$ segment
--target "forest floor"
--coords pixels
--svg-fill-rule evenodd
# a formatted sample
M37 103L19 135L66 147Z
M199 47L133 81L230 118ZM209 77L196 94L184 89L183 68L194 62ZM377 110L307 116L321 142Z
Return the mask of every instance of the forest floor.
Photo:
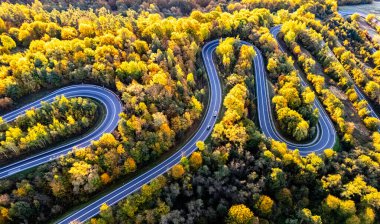
M321 65L319 64L314 56L310 54L310 52L303 48L301 48L301 51L312 57L316 62L316 74L323 76L328 89L338 98L339 98L344 105L344 109L346 116L347 121L354 123L355 128L353 133L354 141L356 141L356 145L364 145L371 141L370 137L369 139L370 133L363 122L363 121L359 116L351 101L347 97L345 93L340 89L335 81L325 74Z
M366 30L367 30L369 35L372 39L374 41L380 44L380 36L375 29L374 29L366 22L364 18L360 17L358 21L358 23L361 29ZM379 23L378 25L380 25Z
M337 87L337 83L324 73L321 65L317 62L316 58L312 55L305 48L301 47L301 51L306 54L313 58L316 62L316 74L325 77L325 83L328 89L341 100L344 105L344 109L346 116L347 121L352 122L355 126L353 134L355 145L364 145L369 143L371 139L369 138L370 134L369 130L365 126L362 119L358 115L355 108L354 108L352 103L348 100L344 92ZM280 37L279 42L283 48L287 51L288 55L292 55L294 60L294 55L289 51L286 45ZM306 81L307 79L304 73L300 67L295 62L295 66L304 78ZM309 82L310 86L313 86L310 84Z

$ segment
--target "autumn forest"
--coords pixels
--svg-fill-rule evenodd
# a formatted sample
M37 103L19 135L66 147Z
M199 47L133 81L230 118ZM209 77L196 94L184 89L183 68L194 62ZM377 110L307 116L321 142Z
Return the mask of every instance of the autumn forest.
M169 0L87 0L6 0L0 2L0 223L87 223L91 224L120 223L249 223L372 224L380 221L380 17L369 13L341 10L341 5L372 4L367 0Z

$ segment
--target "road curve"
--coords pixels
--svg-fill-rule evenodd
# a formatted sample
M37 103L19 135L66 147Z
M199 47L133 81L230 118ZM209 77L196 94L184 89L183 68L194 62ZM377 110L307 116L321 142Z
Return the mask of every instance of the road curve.
M104 203L108 205L113 205L139 189L145 184L147 184L152 180L165 173L175 165L179 163L182 157L191 155L197 149L196 144L197 141L204 141L211 134L212 128L215 124L217 120L214 116L214 112L219 111L222 103L222 93L221 86L215 66L213 64L212 56L216 46L212 42L205 45L202 50L202 55L207 72L209 81L209 103L207 107L206 112L199 128L186 144L179 150L161 163L148 171L106 195L100 198L88 205L76 211L57 221L56 223L63 224L67 224L74 220L83 222L98 214L100 206Z
M206 44L202 49L202 55L209 81L209 103L204 117L198 130L183 147L167 159L150 170L93 202L86 206L64 217L56 222L61 224L70 222L75 220L83 222L98 214L100 206L104 203L111 206L140 189L143 185L148 183L155 178L165 173L175 165L179 163L182 157L191 155L197 149L196 142L206 140L216 122L214 115L214 111L219 111L222 103L222 91L216 68L213 61L213 53L218 45L220 40L215 40ZM122 106L117 96L109 90L97 86L89 85L76 85L63 88L58 90L41 99L46 102L52 102L56 96L63 95L67 97L88 97L96 99L103 103L107 109L107 116L100 126L92 133L77 141L71 143L31 157L27 159L0 168L0 178L3 178L54 159L61 155L65 154L75 146L80 147L84 147L90 144L92 140L98 139L105 132L111 132L116 128L118 121L118 115L121 111ZM299 149L301 155L306 155L312 152L319 154L326 148L332 148L335 143L336 135L334 127L331 121L319 101L317 99L314 106L319 109L321 115L319 121L317 129L317 136L312 142L305 144L298 144L284 139L277 131L274 124L266 76L266 69L264 63L263 57L259 49L249 43L244 41L239 41L243 44L253 46L257 54L254 59L255 80L259 120L261 129L266 136L279 141L287 143L289 149ZM34 102L3 116L5 121L9 122L32 107L37 108L40 106L40 102ZM280 27L276 27L270 30L275 37L278 34ZM302 85L307 85L305 81L300 76Z
M150 170L137 177L106 195L101 197L95 201L57 221L58 224L67 224L74 220L82 222L86 221L98 214L100 206L104 203L111 206L135 192L139 190L143 185L148 183L155 178L165 173L176 164L179 163L182 157L191 155L197 149L196 142L206 140L211 133L212 127L216 124L216 119L213 115L215 111L219 111L222 101L222 91L216 68L213 61L213 54L220 40L214 40L206 44L202 49L202 55L209 81L209 103L204 117L198 130L182 148L167 159ZM265 135L277 140L287 142L289 149L299 148L302 155L306 155L312 152L321 153L324 149L333 147L335 140L335 131L330 121L329 123L320 125L326 129L326 133L321 133L319 138L311 143L303 145L291 143L286 141L278 134L272 121L270 101L266 79L266 73L262 55L260 51L255 47L257 55L254 60L255 73L260 125ZM253 45L242 40L240 44Z
M95 99L105 106L106 112L105 117L99 126L94 130L80 139L74 140L67 144L59 146L27 158L2 167L0 167L0 178L4 178L47 162L52 160L71 151L74 146L79 148L89 146L93 140L99 139L103 133L112 132L117 126L119 118L118 115L122 110L122 106L118 96L109 90L95 85L81 84L83 85L74 85L62 88L55 91L39 100L26 105L2 116L3 120L7 123L16 119L18 115L23 115L25 111L33 108L37 108L41 107L41 101L49 103L54 101L57 96L63 95L68 98L79 97L85 97Z
M266 74L266 69L261 51L256 47L251 44L241 40L242 44L248 45L254 47L257 55L254 59L255 80L256 85L257 103L259 122L261 129L266 136L278 141L285 142L289 149L297 149L300 151L300 155L304 156L313 152L319 154L328 148L333 148L336 138L336 133L333 124L320 103L317 98L313 107L318 108L320 115L319 121L317 127L317 136L311 142L304 144L296 143L288 140L281 136L281 135L277 130L273 118L271 106L271 101L268 88ZM303 87L307 85L305 81L300 76Z

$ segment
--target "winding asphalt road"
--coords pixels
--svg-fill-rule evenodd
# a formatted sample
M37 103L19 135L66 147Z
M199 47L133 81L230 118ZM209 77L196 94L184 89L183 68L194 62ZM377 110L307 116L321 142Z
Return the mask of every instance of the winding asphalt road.
M69 223L74 220L83 222L98 214L100 206L104 203L111 206L133 193L139 190L143 185L148 183L155 178L167 172L171 167L180 162L182 157L191 155L197 148L195 145L197 141L203 141L210 135L212 128L215 124L216 120L213 115L215 111L219 111L222 101L222 95L220 83L215 66L213 62L213 53L219 42L217 39L206 44L202 50L202 55L209 79L209 98L210 100L203 120L198 130L182 148L163 162L124 185L84 207L70 214L58 221L59 224ZM311 142L307 144L297 144L286 140L279 134L274 125L266 77L266 71L262 55L259 49L247 42L241 41L241 44L245 44L254 47L257 55L254 59L254 65L256 84L256 89L259 119L260 127L265 135L279 141L286 142L290 149L299 149L301 155L306 155L312 152L321 153L324 149L333 147L335 143L336 133L332 123L320 102L316 99L314 107L319 109L320 117L317 129L317 137ZM271 30L273 35L277 36L280 27L276 27ZM300 75L302 85L306 86L307 84ZM281 50L284 49L279 45Z
M74 220L83 222L98 214L100 206L104 203L111 206L115 204L129 195L139 190L143 185L148 183L155 178L165 173L175 165L179 163L182 157L191 155L197 149L196 142L206 140L211 133L212 129L216 122L215 112L219 112L222 102L222 93L221 86L213 60L213 53L218 45L220 40L215 40L206 44L202 50L202 56L207 71L209 82L209 103L204 117L199 128L186 144L179 150L167 159L148 171L129 182L83 207L68 215L57 222L61 224L70 222ZM16 173L47 162L67 153L75 146L80 147L84 147L90 145L92 140L96 140L105 132L111 132L116 128L118 121L118 115L122 109L121 103L116 95L108 90L97 86L89 85L75 85L64 88L58 90L41 99L41 101L52 102L56 96L63 95L67 97L87 97L96 99L106 106L107 112L105 119L102 123L95 131L81 139L36 155L24 160L0 168L0 179ZM336 133L333 125L320 102L316 99L314 107L319 109L320 117L317 129L317 137L312 141L306 144L301 144L295 143L283 138L276 129L273 119L268 85L266 77L266 69L264 63L263 57L259 49L249 43L241 40L241 44L253 46L257 54L254 59L255 80L259 121L261 129L266 136L279 141L286 142L289 149L299 149L301 155L306 155L312 152L319 154L323 152L324 149L333 147L335 143ZM3 118L6 122L10 122L30 108L37 108L41 106L39 101L27 105L3 116ZM281 27L275 27L270 31L276 37ZM301 82L304 87L307 84L300 75ZM362 96L359 90L359 96Z
M122 106L118 96L108 89L93 85L84 84L82 85L73 85L59 89L37 101L29 104L2 116L3 120L7 123L16 119L18 115L23 115L25 111L33 108L37 108L41 107L41 101L49 103L54 101L57 96L63 95L68 98L79 97L85 97L95 99L105 106L106 110L105 118L97 128L82 138L70 142L70 143L60 146L51 149L16 162L2 167L0 167L0 178L4 178L17 173L37 166L57 158L58 157L66 154L75 147L82 148L90 145L92 141L100 138L103 133L112 132L117 126L119 118L118 116L122 109Z
M219 111L222 103L222 93L221 86L216 69L213 63L212 56L216 46L217 46L217 42L210 42L203 47L202 52L204 62L207 71L209 82L209 103L204 117L199 128L186 144L179 150L167 159L153 168L113 191L88 205L72 213L58 221L59 224L67 224L74 220L83 222L98 214L100 206L104 203L110 206L115 204L129 195L140 189L144 184L148 184L152 180L165 173L175 165L179 163L182 157L191 155L197 149L196 144L197 141L204 141L211 134L213 126L214 126L217 120L214 116L214 112Z
M111 206L136 191L155 178L165 173L181 160L182 156L189 156L197 149L196 142L206 140L217 120L214 114L219 111L222 104L222 92L220 83L213 59L213 53L218 45L220 40L215 40L206 44L202 50L202 55L207 72L209 81L209 103L207 107L205 115L198 130L183 147L167 159L150 170L99 199L59 220L58 223L68 223L74 220L83 222L98 214L100 206L104 203ZM106 117L102 123L95 131L81 139L34 156L7 166L0 168L0 177L3 178L19 172L44 163L67 153L75 146L80 147L88 146L92 140L96 140L105 132L111 132L116 128L118 121L118 115L121 111L122 106L117 96L108 90L97 86L89 85L76 85L64 88L56 91L40 100L47 102L52 102L56 96L63 95L67 97L77 97L77 96L94 98L104 104L107 110ZM241 44L253 46L256 52L254 60L254 67L256 83L256 90L259 121L261 129L266 136L279 141L286 142L289 149L299 149L301 155L306 155L312 152L321 153L324 149L333 147L335 143L335 139L336 135L334 127L320 103L316 100L315 108L318 108L321 114L317 130L317 137L312 141L306 144L298 144L283 138L276 129L273 119L270 99L265 67L263 57L259 49L249 43L244 41L240 41ZM27 105L10 113L3 116L5 122L10 122L30 108L37 108L41 106L39 101ZM306 84L301 77L302 85Z
M98 214L100 206L104 203L110 206L115 204L129 195L139 190L143 185L148 183L155 178L165 173L181 160L182 157L191 155L197 149L196 142L206 140L211 133L212 127L216 124L216 119L214 116L214 112L219 110L222 103L222 91L216 68L213 61L213 53L218 45L220 40L214 40L206 44L202 50L202 55L208 76L210 89L209 96L210 101L203 120L198 130L182 148L167 159L150 170L99 199L59 220L57 223L61 224L65 224L75 220L83 222ZM322 132L319 134L317 139L307 144L296 144L283 139L276 129L271 115L272 111L270 104L270 99L266 79L266 75L264 63L262 55L259 49L255 47L257 55L254 60L259 116L260 125L265 135L279 141L285 141L290 149L298 148L303 156L312 152L321 153L324 149L333 147L335 142L335 130L331 122L328 118L326 114L322 114L322 118L320 124ZM243 44L254 46L244 41L239 41Z
M314 152L318 155L328 148L333 148L336 138L336 133L333 124L318 99L315 100L314 108L318 108L320 114L317 126L317 136L311 142L304 144L295 143L283 138L277 130L272 118L273 118L269 93L266 76L266 69L264 63L262 54L258 48L247 42L241 41L244 44L249 45L254 47L257 55L254 59L254 64L256 84L257 104L260 127L265 135L279 141L285 142L289 149L299 149L301 155L305 156L310 153ZM300 75L301 83L303 86L307 86L307 84ZM277 35L277 29L270 30L273 35ZM281 50L283 50L279 44Z

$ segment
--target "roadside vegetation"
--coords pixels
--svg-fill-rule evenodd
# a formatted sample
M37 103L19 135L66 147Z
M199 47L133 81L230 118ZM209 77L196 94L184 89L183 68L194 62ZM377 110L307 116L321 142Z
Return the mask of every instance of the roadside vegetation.
M156 179L136 193L112 207L104 204L100 207L100 214L87 223L219 223L327 223L376 223L378 208L377 199L380 194L377 180L379 173L377 168L379 162L375 157L379 155L380 149L378 144L380 135L376 131L373 135L373 142L368 148L359 146L354 149L350 147L339 153L327 148L322 155L311 154L302 158L297 151L288 150L284 143L270 140L261 135L253 122L255 118L251 116L255 105L247 106L246 101L250 91L245 87L248 80L253 80L252 73L237 72L241 64L231 65L233 73L226 70L222 57L218 57L220 75L228 84L233 79L236 85L228 85L224 104L226 111L217 126L229 121L230 126L238 125L237 130L250 131L247 139L242 137L238 143L235 138L225 138L221 142L215 127L210 143L197 142L198 150L188 158L182 158L181 163L175 166L166 174ZM243 48L236 44L238 40L228 38L220 43L222 47L216 50L217 54L223 47L230 46L239 62ZM231 113L238 114L239 111L247 111L237 120L230 120ZM230 107L231 102L240 106L238 112Z
M197 57L199 46L208 35L211 28L193 19L181 20L164 18L156 14L130 12L130 17L114 15L103 9L92 12L75 9L60 12L56 11L51 12L45 11L40 3L36 2L31 6L2 3L0 7L0 38L1 42L0 93L1 102L9 104L5 106L11 107L12 101L17 101L24 96L37 92L41 89L47 89L75 83L92 83L113 89L121 99L123 107L118 128L112 133L107 133L89 147L76 149L68 155L38 167L31 172L26 172L1 181L1 195L8 199L1 205L4 212L1 219L5 221L20 222L27 220L38 223L61 214L73 206L84 202L109 185L134 172L137 168L148 164L176 146L182 138L186 138L189 128L196 127L202 114L207 92L205 74L199 65L201 61ZM70 118L62 112L61 117ZM23 149L18 144L17 150Z
M197 143L199 151L194 153L189 159L183 158L180 164L151 184L143 187L141 191L122 201L116 206L110 207L105 204L100 208L100 215L89 223L116 223L124 221L134 223L154 222L169 223L219 223L375 223L379 222L379 187L377 179L379 175L379 133L365 122L368 112L363 101L358 101L352 86L352 68L340 56L344 48L329 49L329 44L340 40L324 25L318 21L302 7L294 15L282 10L278 11L273 19L285 24L280 35L307 79L311 83L316 96L320 98L336 125L343 147L339 153L327 148L320 156L312 154L306 157L300 157L297 151L289 151L284 144L269 140L258 134L252 144L236 144L234 140L225 139L222 145L213 138L211 144ZM271 54L266 52L275 52L277 47L273 38L268 35L269 31L263 28L253 41L266 54L268 69L290 69L292 62L289 56L283 54L282 62L271 67L269 62ZM224 79L233 77L233 68L226 69L229 60L239 56L238 48L232 39L226 39L221 45L221 49L229 49L230 53L218 57L219 70ZM351 115L349 111L357 115L361 124L366 123L368 143L359 142L355 140L354 128L357 124L350 121ZM358 59L351 55L351 61L365 63L364 58ZM221 122L230 116L225 112ZM237 95L244 97L245 90ZM270 78L276 77L274 73L270 73ZM337 89L342 94L337 94L333 89ZM283 5L279 4L272 8L279 8ZM356 63L356 69L362 69ZM248 116L244 119L255 119ZM165 184L159 186L158 181ZM225 75L226 70L231 76Z
M0 181L0 223L43 223L58 217L73 207L85 203L108 187L145 166L176 147L200 121L205 108L208 91L207 82L200 55L202 46L209 40L231 37L222 40L214 53L226 95L223 101L223 114L212 132L210 141L197 143L198 151L183 159L166 174L154 180L139 191L112 207L105 204L100 207L100 215L88 222L93 223L313 223L378 223L380 208L380 134L376 131L380 122L369 117L365 101L358 101L353 89L355 82L375 107L379 102L379 45L356 26L354 17L346 20L338 15L336 1L245 0L237 2L199 1L116 1L90 1L92 10L69 7L65 3L89 7L84 1L66 1L59 6L60 1L36 1L32 5L0 3L0 110L9 108L23 97L40 91L75 83L91 83L111 88L121 98L123 107L118 128L111 133L106 133L89 147L76 149L67 155L33 169ZM334 123L342 146L339 152L327 148L322 155L310 154L302 158L297 150L288 150L286 145L263 136L256 122L255 76L252 59L257 53L253 48L239 45L239 39L251 42L263 52L269 80L275 94L271 100L278 125L284 134L296 141L304 141L313 137L319 114L312 106L315 99L320 99ZM93 103L87 100L59 98L56 104L44 105L42 109L32 110L9 126L1 125L3 154L11 156L18 150L39 149L66 136L60 128L59 135L51 135L55 117L65 127L74 121L75 125L93 124ZM25 140L12 137L14 133L22 133L24 139L35 126L50 133L44 140L29 141L36 144L24 144ZM293 55L280 51L276 39L270 34L269 28L283 23L279 38ZM364 127L365 141L356 141L355 126ZM89 106L89 110L70 110L65 107L71 104ZM311 87L302 87L298 75L304 73ZM7 142L13 143L17 150L9 149ZM359 119L354 124L352 117ZM65 110L66 114L55 111Z
M6 123L0 120L0 161L4 163L21 155L43 150L48 148L55 144L58 144L73 137L83 134L94 125L101 116L98 106L93 100L84 98L76 98L66 99L63 95L51 103L42 103L41 108L28 110L24 115L17 117L12 123Z

